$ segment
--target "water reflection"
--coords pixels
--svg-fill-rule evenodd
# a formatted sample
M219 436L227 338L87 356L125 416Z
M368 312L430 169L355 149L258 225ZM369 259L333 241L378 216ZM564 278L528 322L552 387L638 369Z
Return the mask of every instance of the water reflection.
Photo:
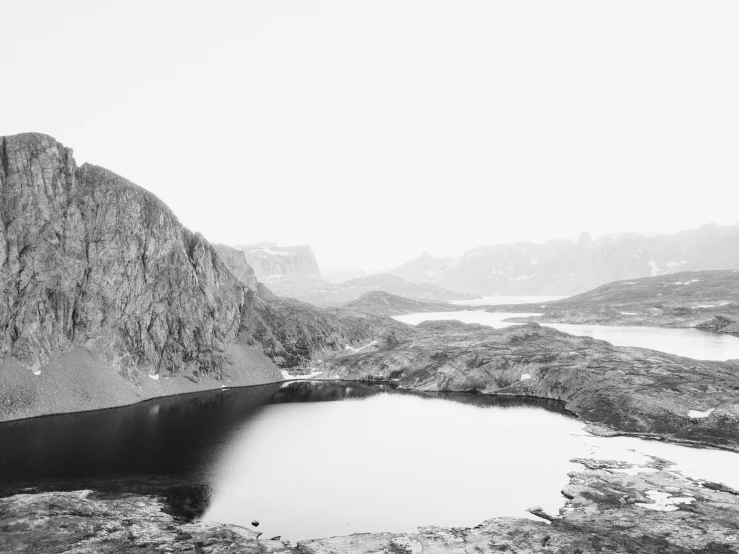
M472 526L494 516L526 517L525 508L535 504L554 514L565 500L559 492L568 480L567 473L578 468L568 460L578 457L637 458L648 453L683 463L694 475L739 488L739 477L727 469L739 466L738 454L694 449L634 439L607 439L585 435L582 422L568 415L560 402L544 400L490 397L460 393L408 393L383 385L301 381L161 399L117 409L49 417L0 424L0 492L11 493L27 486L50 490L90 488L110 495L122 491L162 495L172 514L188 518L197 517L247 526L256 518L266 536L281 535L292 540L368 531L413 531L420 525Z
M284 388L293 399L315 390L324 397L338 393L351 401L270 404L261 410L257 421L245 426L221 456L212 484L212 498L204 519L246 525L256 518L266 536L280 535L295 540L358 532L413 531L419 525L439 524L470 527L497 515L526 516L525 508L537 504L555 512L563 503L560 491L574 465L569 462L573 451L568 445L582 429L582 422L566 416L561 404L554 402L529 402L524 399L500 399L470 394L410 394L388 388L322 383L294 383Z

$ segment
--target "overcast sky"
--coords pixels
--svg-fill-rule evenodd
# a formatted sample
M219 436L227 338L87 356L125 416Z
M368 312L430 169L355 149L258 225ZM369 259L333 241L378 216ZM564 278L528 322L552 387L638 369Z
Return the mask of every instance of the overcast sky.
M538 240L630 230L672 232L711 222L726 224L739 222L739 2L562 1L364 0L309 1L272 0L188 2L183 0L110 2L25 0L5 3L0 14L1 64L0 135L29 131L46 132L74 149L77 160L105 166L159 195L185 224L213 241L234 244L267 240L283 245L311 243L322 266L390 267L428 250L437 255L458 254L473 246L520 240Z

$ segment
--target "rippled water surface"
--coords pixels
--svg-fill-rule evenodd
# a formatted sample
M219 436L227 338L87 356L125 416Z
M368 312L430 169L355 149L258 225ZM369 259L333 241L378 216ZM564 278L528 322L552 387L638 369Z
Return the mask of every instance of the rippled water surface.
M568 415L557 402L490 398L479 395L453 394L428 395L405 393L382 386L309 381L227 390L149 401L128 407L0 424L0 487L7 492L27 486L49 489L102 488L164 495L175 512L200 515L206 519L248 526L255 519L267 537L278 535L294 540L370 531L413 531L420 525L472 526L494 516L528 517L525 509L536 504L555 514L565 501L559 491L568 481L567 473L579 467L568 460L581 456L641 461L647 453L675 461L683 471L739 488L739 478L731 468L739 467L739 455L624 438L597 438L584 433L582 423Z
M566 324L548 324L543 324L574 335L588 336L607 341L618 346L627 346L642 347L696 359L711 360L720 360L739 359L739 338L731 335L693 329L671 329L667 328ZM491 313L479 311L419 313L395 316L396 320L414 325L427 320L458 320L468 323L477 323L497 328L506 327L517 323L503 321L512 317L522 317L542 314L520 313Z

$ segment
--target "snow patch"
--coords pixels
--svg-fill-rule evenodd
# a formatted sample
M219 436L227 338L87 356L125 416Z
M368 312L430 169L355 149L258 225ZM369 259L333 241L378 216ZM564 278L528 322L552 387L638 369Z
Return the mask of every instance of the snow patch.
M288 371L284 370L280 370L282 375L285 380L300 380L311 379L323 373L323 371L315 371L315 370L310 373L306 375L295 376L291 375Z
M348 350L352 351L355 353L359 352L365 348L377 344L377 341L373 341L359 348L355 348L350 346L349 344L345 345L345 349Z
M714 305L699 305L691 307L691 309L708 308L712 308L716 306Z
M160 375L158 374L153 375L149 374L148 377L156 381L158 381L160 379Z
M695 499L691 497L674 497L667 493L654 490L646 491L646 495L653 503L635 503L635 505L645 508L657 511L675 511L678 509L677 504L689 504Z
M666 266L670 268L674 267L681 266L687 263L687 261L683 259L682 260L678 262L670 261L666 263Z
M33 373L34 375L39 376L41 374L41 370L34 370Z
M620 312L621 315L637 315L637 313L631 312Z
M526 373L527 374L522 374L520 380L523 381L530 379L531 379L531 375Z
M659 267L656 261L652 258L649 259L648 263L651 269L652 276L656 276L657 275L659 271Z
M715 411L715 407L705 411L689 410L688 413L688 417L695 419L702 419L707 418Z

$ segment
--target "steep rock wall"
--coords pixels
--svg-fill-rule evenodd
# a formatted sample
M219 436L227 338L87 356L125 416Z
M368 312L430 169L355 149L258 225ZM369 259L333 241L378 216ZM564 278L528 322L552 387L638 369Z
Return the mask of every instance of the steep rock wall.
M150 193L106 169L87 164L77 169L71 150L46 135L24 134L1 138L0 191L0 283L4 292L0 312L0 354L8 353L33 370L70 349L73 344L92 346L120 354L119 363L148 367L156 372L192 364L205 371L221 365L224 344L236 338L243 312L254 302L253 294L238 283L206 240L184 228L166 205Z

